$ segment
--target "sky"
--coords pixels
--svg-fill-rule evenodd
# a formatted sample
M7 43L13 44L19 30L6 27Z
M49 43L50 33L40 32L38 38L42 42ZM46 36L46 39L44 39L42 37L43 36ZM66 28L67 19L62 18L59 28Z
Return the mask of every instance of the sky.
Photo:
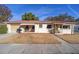
M21 16L26 12L26 13L31 12L37 16L38 18L39 16L39 20L44 20L46 17L51 16L57 16L58 15L66 12L70 15L76 17L74 18L79 18L79 4L6 4L6 5L12 12L13 17L12 18L11 20L21 20Z

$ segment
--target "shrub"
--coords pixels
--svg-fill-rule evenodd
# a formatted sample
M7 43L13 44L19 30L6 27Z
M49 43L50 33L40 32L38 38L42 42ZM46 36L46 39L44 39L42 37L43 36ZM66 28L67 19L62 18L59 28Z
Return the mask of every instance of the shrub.
M7 32L7 26L5 25L0 25L0 34L6 34Z

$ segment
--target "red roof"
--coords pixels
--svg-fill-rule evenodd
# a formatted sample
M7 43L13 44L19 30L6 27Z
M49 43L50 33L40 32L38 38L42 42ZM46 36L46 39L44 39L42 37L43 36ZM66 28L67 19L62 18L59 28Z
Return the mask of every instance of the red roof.
M6 23L52 23L49 21L33 21L35 20L30 21L21 20L17 21L10 21Z
M71 24L70 23L72 24L76 22L72 22L62 21L40 21L30 20L32 21L24 20L20 20L16 21L10 21L6 23L33 23L31 24L35 23L33 24L38 23L44 23L48 24L52 23L53 24L58 24L67 23Z

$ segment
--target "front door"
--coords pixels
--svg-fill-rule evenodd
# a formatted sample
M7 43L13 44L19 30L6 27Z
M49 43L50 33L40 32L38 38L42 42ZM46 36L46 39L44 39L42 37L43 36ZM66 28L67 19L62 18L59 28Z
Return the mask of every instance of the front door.
M62 24L54 24L54 33L60 33L59 29L63 28L62 27Z

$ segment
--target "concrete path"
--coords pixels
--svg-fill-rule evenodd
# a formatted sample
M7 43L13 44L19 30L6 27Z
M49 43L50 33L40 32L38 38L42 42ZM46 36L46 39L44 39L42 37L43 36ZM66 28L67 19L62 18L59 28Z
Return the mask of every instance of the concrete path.
M21 54L19 53L24 54L45 54L52 53L50 54L56 53L54 54L61 53L61 50L60 52L57 46L56 48L56 44L3 44L1 45L0 46L0 54L5 54L3 53L8 54Z
M57 40L58 40L62 43L58 45L57 45L60 51L62 51L62 53L70 53L74 54L75 53L79 53L79 45L78 43L77 48L75 44L70 44L67 42L63 40L57 36L56 35Z
M13 35L15 35L15 33L13 34L0 34L0 40L3 39L5 39Z
M79 53L79 51L74 49L75 48L68 47L70 46L66 46L62 45L64 46L57 44L1 44L0 47L0 54L60 54L67 53L65 54L73 53L71 54L78 53Z

